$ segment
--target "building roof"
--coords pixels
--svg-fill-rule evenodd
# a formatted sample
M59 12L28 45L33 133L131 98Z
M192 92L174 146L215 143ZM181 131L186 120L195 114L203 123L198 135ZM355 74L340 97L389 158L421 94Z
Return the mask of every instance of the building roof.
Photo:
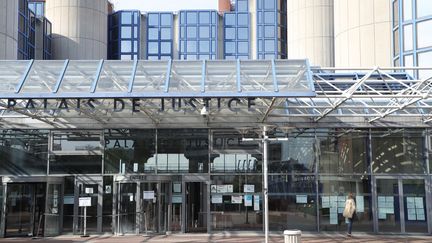
M178 60L160 61L141 60L137 61L81 61L77 60L51 61L0 61L0 124L7 128L136 128L173 127L243 127L266 123L302 127L337 126L385 127L414 126L427 127L432 119L431 106L431 79L415 80L400 68L347 69L323 68L311 68L306 60L242 60L182 61Z

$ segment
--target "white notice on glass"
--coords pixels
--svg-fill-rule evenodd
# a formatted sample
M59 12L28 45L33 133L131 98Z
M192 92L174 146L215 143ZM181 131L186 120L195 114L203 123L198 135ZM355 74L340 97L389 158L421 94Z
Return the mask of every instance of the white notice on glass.
M138 163L133 163L133 172L138 172Z
M386 200L384 196L378 196L378 208L382 208L386 207Z
M356 196L356 212L360 213L364 212L364 197L362 196Z
M79 207L87 207L91 206L91 197L80 197L79 200Z
M233 191L233 185L226 185L226 192L228 193L232 193Z
M154 191L144 191L143 194L143 199L146 200L153 200L155 196L155 195Z
M336 225L337 223L338 225L338 215L336 214L330 214L330 224Z
M247 193L253 193L255 192L254 187L254 185L246 184L244 186L244 192Z
M173 183L173 192L176 193L181 193L181 184L179 183ZM212 191L211 191L213 194L213 186L215 185L212 185Z
M223 199L222 195L213 195L212 194L211 199L212 204L221 204L223 203Z
M259 211L260 209L260 196L258 195L254 195L254 209L255 211Z
M226 193L226 186L224 185L217 185L217 193Z
M422 209L424 208L423 203L423 198L421 197L415 197L415 207L418 209Z
M94 191L93 188L87 187L85 189L85 193L88 194L93 194Z
M307 202L307 195L296 195L296 203L301 204L306 204Z
M327 196L323 196L322 199L322 208L330 208L330 198Z
M406 202L407 200L407 207L408 209L413 208L415 208L415 198L413 197L407 197Z
M408 220L413 221L417 219L416 216L416 210L414 209L408 209L408 214L407 212L408 218Z
M241 199L243 199L242 196L231 196L231 203L234 204L241 204L243 200Z

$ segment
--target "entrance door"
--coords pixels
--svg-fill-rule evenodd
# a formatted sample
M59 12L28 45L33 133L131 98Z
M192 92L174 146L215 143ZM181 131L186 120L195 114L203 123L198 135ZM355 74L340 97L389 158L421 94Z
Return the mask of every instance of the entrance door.
M140 226L140 232L145 233L164 233L168 231L168 222L169 218L168 213L168 208L169 203L168 199L169 189L169 183L165 182L148 182L144 183L141 183L140 187L141 191L141 199L140 197L141 204L142 216Z
M46 183L9 183L7 186L6 220L5 237L20 236L30 236L39 235L43 236L43 218L45 206L45 191Z
M119 183L117 187L119 191L118 192L118 202L119 200L118 209L117 222L121 222L116 226L118 226L117 231L120 234L133 234L137 233L136 228L137 211L136 209L137 205L136 204L137 183Z
M207 232L207 216L206 212L207 204L206 205L207 199L206 198L207 193L206 184L202 182L186 182L186 232Z
M425 180L421 178L417 179L393 178L376 178L376 203L377 207L376 214L378 222L378 232L384 232L409 233L413 232L428 233L427 222L426 197L425 188Z
M77 225L78 227L76 233L82 234L84 230L84 207L79 207L79 197L91 197L91 206L87 207L86 217L87 221L86 223L87 229L87 233L95 233L101 231L101 224L102 220L101 216L102 209L101 205L102 201L101 193L103 193L98 190L101 188L102 180L90 180L82 181L77 177L78 201L75 201L75 206L78 213L74 215L77 217Z

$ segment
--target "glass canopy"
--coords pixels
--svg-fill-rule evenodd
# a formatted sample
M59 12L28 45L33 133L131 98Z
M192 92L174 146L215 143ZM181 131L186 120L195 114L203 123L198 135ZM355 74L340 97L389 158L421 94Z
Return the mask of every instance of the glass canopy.
M407 74L413 71L428 70L432 68L410 68L406 67L350 69L336 68L310 68L307 60L242 60L182 61L178 60L160 61L110 61L106 60L86 61L78 60L32 61L0 61L0 126L7 128L69 128L73 129L100 128L166 128L189 127L193 128L210 127L222 128L233 127L237 128L256 126L263 123L289 127L379 127L429 127L432 122L432 76L417 80Z
M194 97L309 97L315 96L310 69L307 60L229 61L214 60L202 61L149 61L145 60L133 61L113 61L109 60L91 61L68 60L64 61L0 61L0 79L4 81L0 87L0 97L5 98L114 98L122 97L151 98Z

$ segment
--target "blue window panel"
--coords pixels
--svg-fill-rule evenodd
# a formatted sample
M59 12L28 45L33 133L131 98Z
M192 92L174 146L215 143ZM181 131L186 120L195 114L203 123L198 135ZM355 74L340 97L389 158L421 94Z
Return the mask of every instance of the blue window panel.
M225 56L225 59L228 60L235 60L236 58L236 56L231 56L227 55L229 56Z
M216 53L216 41L213 40L211 43L212 43L212 53Z
M156 56L159 52L159 43L157 42L149 42L148 45L148 54L151 55L156 54Z
M267 10L274 10L276 7L275 2L276 4L276 0L260 0L264 2L264 9Z
M249 43L247 42L238 42L237 45L237 52L240 54L248 54L249 52Z
M160 32L161 31L160 35L161 33L161 39L164 40L171 40L172 38L172 33L171 28L161 28Z
M210 16L210 12L200 12L199 15L199 23L202 24L210 24L211 22Z
M158 26L159 24L159 14L155 13L149 13L148 16L148 25L151 26Z
M160 60L168 60L172 59L171 55L167 56L162 56L161 55Z
M197 27L195 26L188 26L187 29L187 38L190 39L196 39L197 37Z
M230 54L235 54L236 52L236 46L235 48L236 44L235 46L236 43L235 42L231 42L227 41L226 43L225 41L225 53Z
M236 29L234 28L226 28L225 31L225 39L228 40L232 40L236 39Z
M238 26L248 26L249 20L249 15L245 13L246 14L237 14L238 18L237 23Z
M149 55L147 59L150 60L159 60L159 56L155 55L157 56Z
M148 39L151 40L158 40L159 38L159 29L157 28L149 28L148 31Z
M124 38L128 38L126 39L132 38L132 27L128 26L122 26L121 29L121 37Z
M235 26L236 24L236 14L234 13L225 13L224 17L224 21L226 26Z
M186 34L185 31L186 27L182 26L180 28L180 37L181 39L186 38Z
M161 42L161 49L160 53L163 54L171 54L172 52L171 42Z
M189 24L197 24L197 12L187 12L187 18L186 23Z
M238 28L238 39L241 40L248 40L249 38L249 28Z
M187 55L184 57L188 60L197 60L197 55Z
M203 26L199 27L199 38L210 38L210 27L208 26Z
M236 11L239 12L247 12L248 10L248 1L246 0L237 0L236 3Z
M208 41L199 41L199 52L204 53L210 53L210 42Z
M136 27L133 27L133 31L134 35L133 33L134 37L132 38L138 38L138 34L139 32L138 27L134 26Z
M264 50L266 52L274 52L276 51L275 40L265 40L264 43L264 47L265 45Z
M276 19L275 18L275 12L264 12L264 23L267 24L275 24Z
M432 16L432 1L430 0L417 0L417 8L416 6L417 14L417 18L420 18L428 16Z
M275 27L273 26L265 26L264 29L264 37L267 38L274 38L275 36Z
M185 41L180 41L179 51L181 52L185 52Z
M172 18L172 14L171 13L167 14L168 13L164 13L162 14L161 15L161 26L172 26L172 22L173 22Z
M130 12L122 12L121 15L121 23L124 24L132 24L132 14L134 13Z
M211 59L211 55L199 55L198 59L201 60L210 60Z
M188 40L187 43L187 47L186 52L190 53L197 52L197 42L192 40Z
M125 53L126 52L131 52L132 50L132 42L129 40L124 40L126 41L121 41L121 52Z
M138 51L138 41L133 41L133 52L137 53Z
M212 27L212 38L216 38L217 33L216 28L216 26L212 26L211 29Z

